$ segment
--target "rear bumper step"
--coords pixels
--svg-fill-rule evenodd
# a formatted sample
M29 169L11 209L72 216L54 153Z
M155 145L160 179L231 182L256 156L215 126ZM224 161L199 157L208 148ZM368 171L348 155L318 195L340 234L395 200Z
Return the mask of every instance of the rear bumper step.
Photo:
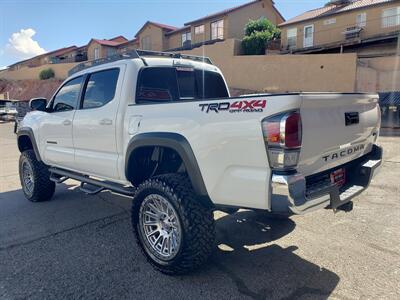
M52 167L48 169L51 174L50 180L51 180L57 183L60 183L70 178L81 182L81 187L80 185L81 190L88 194L92 194L93 195L98 193L104 190L108 190L122 195L129 196L134 196L135 192L135 187L127 187L111 182L107 181L103 181L91 178L89 176L70 171ZM92 190L85 187L85 183L86 184L93 186L98 188Z
M326 182L323 184L308 184L306 180L311 180L316 181L315 178L325 176L327 172L311 176L314 178L307 178L300 174L284 175L273 174L272 179L271 212L283 213L304 214L322 208L331 208L335 211L365 190L369 185L372 179L378 172L382 162L382 148L374 144L372 151L366 155L354 161L342 166L336 168L346 167L349 173L347 177L350 180L342 187Z

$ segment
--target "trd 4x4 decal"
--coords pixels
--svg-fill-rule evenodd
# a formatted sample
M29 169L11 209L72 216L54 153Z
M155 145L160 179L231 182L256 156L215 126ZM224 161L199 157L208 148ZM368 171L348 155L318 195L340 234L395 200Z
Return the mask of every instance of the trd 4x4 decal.
M266 100L245 100L241 101L237 101L232 103L228 102L212 103L199 104L199 107L201 107L201 111L208 113L211 111L218 113L221 111L229 111L230 113L253 112L263 112L263 110L266 106Z

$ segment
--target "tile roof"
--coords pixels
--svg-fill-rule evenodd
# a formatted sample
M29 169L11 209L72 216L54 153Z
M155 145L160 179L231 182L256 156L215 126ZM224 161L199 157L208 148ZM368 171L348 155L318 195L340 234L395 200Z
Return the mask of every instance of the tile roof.
M189 24L188 26L181 27L176 29L172 31L167 32L165 35L169 35L179 32L189 29L190 29L190 28Z
M104 40L98 39L92 39L89 43L92 41L94 41L101 45L113 47L119 46L119 45L124 43L128 40L124 41L118 41L108 40L102 39Z
M55 56L61 55L66 53L72 50L78 49L78 47L74 45L74 46L67 47L63 48L50 52L44 54L42 55L47 55L51 54Z
M349 0L349 4L335 5L327 5L323 7L308 11L304 13L278 25L279 26L283 26L291 24L305 21L341 13L346 12L351 10L363 8L371 6L378 5L390 2L399 1L397 0Z
M379 101L380 105L396 105L400 106L400 92L386 92L384 93L379 93Z
M167 31L173 31L179 29L176 27L172 26L155 22L151 21L147 21L138 31L135 35L136 38L144 28L148 25L153 25L160 28L165 29Z
M97 43L101 45L108 46L118 46L120 43L112 41L107 40L93 39L90 41L95 41Z
M115 37L107 40L111 41L122 42L126 42L129 40L124 37L125 36L120 35Z
M230 13L237 10L261 1L262 0L256 0L249 2L241 5L230 8L214 13L203 17L189 22L187 22L183 25L188 25L204 20L222 15Z
M81 50L87 48L87 45L84 45L79 47L75 50Z
M118 45L118 47L122 47L127 45L128 44L132 44L137 43L140 41L136 38L135 38L131 40L127 40L127 41L122 43Z
M162 28L168 30L175 30L179 29L177 27L164 24L154 22L150 21L149 23L150 23L154 25Z

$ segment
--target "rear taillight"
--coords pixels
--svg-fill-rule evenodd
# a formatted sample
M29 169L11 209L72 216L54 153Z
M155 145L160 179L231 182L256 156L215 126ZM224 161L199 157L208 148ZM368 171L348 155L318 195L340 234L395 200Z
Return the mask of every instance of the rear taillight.
M271 168L279 170L286 170L295 169L298 163L302 138L302 132L301 117L299 111L293 111L265 118L262 122L262 128L269 161Z
M302 134L301 119L300 115L298 112L294 112L287 115L285 120L285 117L283 121L284 123L284 141L285 147L290 149L294 148L298 148L301 147L302 138Z

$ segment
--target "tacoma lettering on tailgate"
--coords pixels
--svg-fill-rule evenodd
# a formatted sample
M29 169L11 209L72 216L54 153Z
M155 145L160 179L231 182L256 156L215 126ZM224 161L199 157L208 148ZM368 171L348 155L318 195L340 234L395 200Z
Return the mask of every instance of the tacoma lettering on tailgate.
M330 155L323 156L324 161L326 162L347 156L361 151L364 150L365 146L366 145L362 144L360 145L354 146L341 151L329 154Z

